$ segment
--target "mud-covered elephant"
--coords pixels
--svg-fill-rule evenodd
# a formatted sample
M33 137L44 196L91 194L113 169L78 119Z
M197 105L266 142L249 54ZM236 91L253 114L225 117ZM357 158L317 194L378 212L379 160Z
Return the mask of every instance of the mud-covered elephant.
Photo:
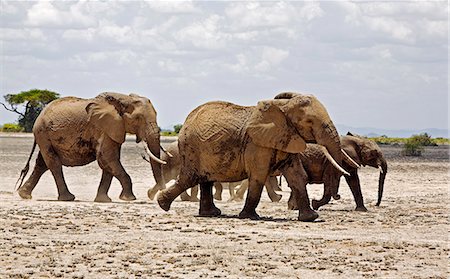
M316 184L324 184L323 197L319 200L312 200L312 206L315 210L328 203L332 196L335 200L340 198L338 193L340 178L342 173L335 169L326 158L321 147L314 144L308 144L306 150L302 153L298 155L307 174L307 180L303 183ZM388 170L387 163L379 146L373 141L366 138L349 133L345 136L341 137L341 146L350 157L358 164L364 166L370 166L380 169L377 206L381 203L386 175ZM343 166L350 175L344 175L353 195L356 205L356 211L368 211L364 204L358 173L358 169L350 165L346 162L343 162ZM287 206L291 209L297 209L295 201L290 199Z
M294 160L295 154L305 151L307 141L324 145L334 159L336 164L340 164L344 155L341 149L339 136L324 106L313 96L294 93L281 93L272 100L261 101L255 106L242 106L222 101L210 102L199 106L189 114L179 134L179 149L182 163L179 176L175 184L158 193L157 200L161 208L168 211L174 199L184 191L200 183L201 190L199 216L217 216L222 213L214 204L212 190L214 181L233 182L249 178L249 189L243 210L239 214L240 218L259 219L256 209L259 202L264 183L269 175L280 169L286 178L293 192L299 209L298 219L302 221L314 221L319 215L311 208L305 185L301 186L298 173L303 169L299 160Z
M181 166L181 159L178 148L178 141L174 141L169 144L164 150L165 152L161 154L161 160L162 160L168 163L162 166L163 176L165 183L167 183L172 180L175 180L179 174ZM185 190L180 196L183 201L190 201L195 202L199 201L198 197L198 186L191 187L191 196ZM153 200L158 191L165 189L165 185L160 184L156 184L151 188L147 192L149 199ZM220 182L214 182L215 191L214 198L217 200L222 200L222 195L223 187Z
M125 140L126 133L136 134L136 142L144 141L151 160L151 165L156 183L163 183L161 168L160 151L160 139L159 128L156 121L157 113L149 99L133 94L103 93L92 99L84 99L73 97L65 97L54 101L47 105L37 119L33 128L34 142L31 154L18 182L19 186L18 193L22 198L31 199L31 194L43 173L50 169L56 183L58 191L58 200L65 201L75 200L75 196L68 189L63 175L62 166L82 166L96 160L103 172L95 201L102 202L107 202L111 201L107 194L113 177L117 177L123 187L119 199L126 200L136 200L132 190L132 181L120 162L120 154L121 146ZM26 182L22 185L23 180L28 172L30 161L37 143L39 151L33 172Z

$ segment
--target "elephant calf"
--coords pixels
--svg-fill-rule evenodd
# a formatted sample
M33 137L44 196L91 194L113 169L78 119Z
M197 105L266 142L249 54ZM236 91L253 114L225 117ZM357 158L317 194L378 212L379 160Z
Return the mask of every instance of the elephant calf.
M339 199L338 191L340 179L342 173L332 166L330 162L326 159L320 146L313 144L308 144L306 150L298 155L301 161L308 178L304 183L317 184L324 184L323 197L319 200L312 200L312 207L317 210L320 207L328 203L332 197ZM349 133L345 136L341 137L341 146L350 157L358 164L364 166L368 165L380 169L377 206L381 203L387 170L387 163L379 146L374 141ZM356 203L356 211L368 211L364 204L358 173L358 169L344 162L343 167L351 174L344 176L350 188ZM297 209L294 199L290 199L287 206L291 209Z
M120 161L120 154L121 146L125 140L126 133L136 134L136 142L144 141L151 160L154 178L158 184L163 183L161 168L160 152L160 137L159 130L156 120L156 111L149 99L134 94L126 95L115 93L103 93L92 99L84 99L73 97L65 97L54 101L48 104L38 117L33 127L34 141L32 151L25 167L20 175L18 193L23 199L31 199L31 194L43 173L50 169L57 185L58 193L58 200L65 201L75 200L75 196L69 191L63 176L62 166L82 166L96 160L102 170L102 176L95 201L100 202L111 202L107 194L113 177L117 177L123 187L119 199L130 201L136 199L132 191L132 184L131 179L124 169ZM33 172L26 182L22 185L23 180L28 172L30 160L37 144L40 147Z

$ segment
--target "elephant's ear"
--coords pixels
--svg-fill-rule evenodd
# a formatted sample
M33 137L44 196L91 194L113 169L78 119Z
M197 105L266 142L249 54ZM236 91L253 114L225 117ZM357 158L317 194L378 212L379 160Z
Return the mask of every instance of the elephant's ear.
M115 107L107 102L95 101L90 103L86 106L86 110L88 114L88 121L96 127L102 131L114 141L120 144L125 141L125 128L124 121L115 108Z
M289 153L299 153L304 151L306 147L306 143L291 124L289 124L287 118L277 105L270 101L260 101L256 107L249 121L247 128L247 133L256 145L279 150Z

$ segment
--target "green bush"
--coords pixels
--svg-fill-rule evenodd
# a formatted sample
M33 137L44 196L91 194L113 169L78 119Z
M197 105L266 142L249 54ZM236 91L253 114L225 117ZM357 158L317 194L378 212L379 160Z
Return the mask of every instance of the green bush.
M431 136L426 133L423 133L418 135L414 135L408 139L405 143L402 153L403 155L410 156L421 156L423 151L424 151L424 146L434 146L438 145L431 139Z
M422 146L434 146L438 145L431 139L431 136L426 133L424 133L417 135L413 135L408 141L408 142L415 143Z
M8 124L4 124L1 128L1 131L4 132L23 132L24 130L20 125L12 123L6 123Z
M402 155L409 156L421 156L423 151L424 151L424 147L417 142L411 141L409 141L405 143L402 151Z

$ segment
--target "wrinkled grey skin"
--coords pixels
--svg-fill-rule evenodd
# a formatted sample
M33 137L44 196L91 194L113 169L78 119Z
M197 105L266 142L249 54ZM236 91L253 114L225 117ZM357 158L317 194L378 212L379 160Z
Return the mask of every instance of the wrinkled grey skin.
M156 157L160 158L160 139L159 130L156 120L156 111L149 99L133 94L127 95L109 92L103 93L92 99L84 99L73 97L65 97L54 101L48 104L36 120L33 129L35 141L33 147L39 146L39 151L33 172L26 182L18 188L19 195L25 199L31 199L31 194L40 178L47 170L51 171L56 183L58 191L58 200L65 201L75 200L75 196L68 190L63 174L62 166L82 166L97 160L98 164L102 170L102 176L95 201L100 202L111 202L107 194L113 177L117 178L123 187L119 199L130 201L136 199L132 191L132 181L120 162L120 154L121 146L125 140L126 133L136 134L137 142L144 141L149 149ZM153 160L150 162L156 183L163 183L160 163ZM19 180L21 184L28 171L32 152Z
M295 195L299 211L298 221L314 221L319 215L311 209L306 187L299 186L297 173L301 170L301 162L294 160L295 154L305 151L306 142L315 142L324 146L339 165L342 160L342 155L339 136L324 106L313 96L287 92L280 94L273 100L260 101L257 106L245 107L226 102L210 102L200 106L189 114L179 134L179 148L182 161L180 173L176 183L158 194L157 200L161 208L168 211L174 199L183 192L199 183L201 188L199 216L218 216L222 212L213 204L212 187L215 181L234 182L249 178L249 188L244 208L239 215L240 218L260 219L255 210L259 202L264 183L271 174L280 168Z
M340 178L342 173L332 166L330 162L325 157L321 149L316 144L308 144L305 152L298 155L301 161L307 175L307 181L304 183L315 184L324 184L323 197L319 200L312 200L312 207L317 210L320 207L328 203L333 196L339 197L338 193ZM379 146L374 141L349 133L345 136L341 137L341 146L353 160L362 166L369 166L380 169L377 207L381 202L387 170L387 163ZM367 211L367 208L365 207L358 174L358 169L351 167L344 161L342 167L351 174L348 176L344 175L353 195L356 205L356 211ZM289 209L296 209L295 202L290 199L288 205Z

